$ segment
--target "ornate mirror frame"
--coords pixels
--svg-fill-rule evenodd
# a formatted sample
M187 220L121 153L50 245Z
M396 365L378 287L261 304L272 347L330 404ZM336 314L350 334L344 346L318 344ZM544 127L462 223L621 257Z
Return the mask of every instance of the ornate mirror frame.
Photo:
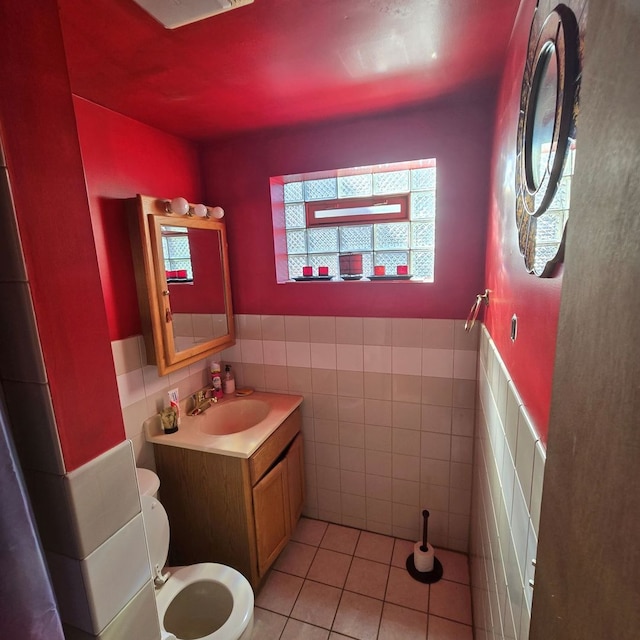
M556 263L563 260L565 229L569 213L571 180L575 158L576 121L578 113L583 34L573 9L563 3L549 11L543 6L537 7L532 23L522 84L516 148L516 220L520 251L524 258L527 271L543 278L552 275ZM586 17L586 0L573 3L581 19Z

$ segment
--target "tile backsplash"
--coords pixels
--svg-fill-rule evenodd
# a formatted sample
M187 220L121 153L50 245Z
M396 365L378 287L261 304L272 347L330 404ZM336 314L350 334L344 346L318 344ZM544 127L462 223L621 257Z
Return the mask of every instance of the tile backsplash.
M236 315L236 345L214 357L233 366L238 386L248 386L259 390L302 395L307 497L304 512L307 516L412 540L420 538L423 508L430 510L429 539L435 545L467 552L470 518L478 329L467 335L463 321L423 319ZM160 378L155 366L146 365L143 341L139 335L112 343L113 352L127 437L133 442L137 465L154 469L153 450L143 437L142 422L165 406L167 390L178 386L182 398L209 382L205 361Z

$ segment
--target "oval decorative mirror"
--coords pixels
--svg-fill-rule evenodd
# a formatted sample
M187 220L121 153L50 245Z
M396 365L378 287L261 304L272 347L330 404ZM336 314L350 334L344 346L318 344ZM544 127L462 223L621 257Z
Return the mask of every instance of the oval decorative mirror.
M562 260L565 229L569 214L571 181L575 159L575 144L581 62L581 43L580 30L573 10L563 3L548 13L539 5L532 23L521 92L516 155L516 220L519 238L519 246L528 271L538 276L550 276L556 263ZM573 2L579 6L579 15L583 14L586 2Z
M133 227L132 241L137 288L148 362L157 365L159 374L163 375L197 361L234 344L234 329L225 225L222 221L208 217L209 207L203 217L192 214L196 205L189 205L186 214L176 214L168 211L167 200L139 195L133 203L137 220Z

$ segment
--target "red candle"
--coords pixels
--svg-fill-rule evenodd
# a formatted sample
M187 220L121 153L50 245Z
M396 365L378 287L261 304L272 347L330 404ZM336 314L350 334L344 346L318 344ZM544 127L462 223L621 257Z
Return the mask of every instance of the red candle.
M313 267L311 266L303 266L302 271L304 277L308 277L313 276Z
M406 265L398 265L397 268L397 275L408 275L408 266Z
M362 275L362 254L339 254L340 273L344 275Z
M376 265L378 266L374 266L374 274L377 276L381 276L385 275L386 270L384 265Z
M327 276L329 275L329 271L328 266L319 266L318 269L318 274L321 276Z

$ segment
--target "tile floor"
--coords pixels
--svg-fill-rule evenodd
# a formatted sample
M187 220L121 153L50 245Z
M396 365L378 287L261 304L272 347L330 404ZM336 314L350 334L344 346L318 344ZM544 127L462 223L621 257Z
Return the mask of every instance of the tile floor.
M444 566L444 579L430 586L413 580L405 569L406 558L413 550L413 542L302 517L289 543L274 565L256 599L253 640L415 640L473 640L468 560L464 554L437 549L435 553Z

